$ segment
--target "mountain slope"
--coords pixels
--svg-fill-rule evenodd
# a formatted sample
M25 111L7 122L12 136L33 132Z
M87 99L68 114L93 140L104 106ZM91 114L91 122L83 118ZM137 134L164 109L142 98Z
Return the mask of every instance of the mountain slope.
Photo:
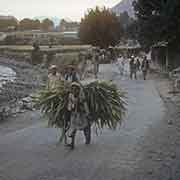
M112 11L119 15L121 13L125 11L127 11L130 17L134 17L134 10L132 4L134 0L123 0L120 2L112 8Z

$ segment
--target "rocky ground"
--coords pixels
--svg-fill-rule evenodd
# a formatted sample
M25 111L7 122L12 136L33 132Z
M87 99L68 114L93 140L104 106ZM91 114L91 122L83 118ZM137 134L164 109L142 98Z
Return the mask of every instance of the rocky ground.
M44 85L44 82L47 78L47 70L43 69L39 66L33 66L26 62L20 61L15 61L14 59L10 59L2 57L0 57L0 65L4 65L13 69L16 73L16 80L13 82L8 82L5 84L3 86L0 90L1 90L0 96L0 100L1 104L3 103L7 103L7 101L10 101L16 99L20 99L27 96L32 93L37 89L43 85Z
M4 134L28 127L34 123L38 122L41 116L38 111L34 111L31 100L31 95L41 88L46 84L48 73L47 68L44 68L40 65L33 66L25 61L6 58L7 57L0 57L0 64L8 67L12 69L16 72L16 78L13 82L8 80L0 89L0 133ZM84 75L90 78L92 73L90 72L91 66L89 66L87 73Z
M32 104L30 99L29 96L43 86L44 86L45 82L47 79L47 69L44 69L39 66L33 66L24 61L19 61L2 57L0 57L0 65L3 65L12 68L16 73L16 78L13 82L11 81L7 81L0 89L0 110L1 132L5 133L7 128L7 133L13 131L24 128L32 124L32 122L35 122L31 116L35 116L33 115L37 113L32 111ZM26 121L23 120L26 119Z

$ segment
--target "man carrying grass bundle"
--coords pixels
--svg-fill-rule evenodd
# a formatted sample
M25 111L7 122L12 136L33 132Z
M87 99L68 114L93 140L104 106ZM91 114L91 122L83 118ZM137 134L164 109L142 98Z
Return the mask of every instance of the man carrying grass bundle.
M91 129L89 115L89 110L86 101L85 96L83 90L81 86L78 82L73 82L71 85L71 92L69 93L68 100L67 108L66 121L66 128L68 128L67 133L70 138L71 138L71 142L70 144L66 144L72 149L74 149L75 141L75 137L77 130L83 130L84 132L85 137L86 141L85 143L88 144L90 144L91 136Z
M35 98L36 102L36 107L41 109L41 110L49 119L49 125L52 127L61 128L61 135L59 141L61 143L64 139L65 144L69 137L71 141L67 146L74 150L76 132L79 130L83 131L85 136L85 143L90 145L91 139L91 124L96 131L97 134L99 129L100 131L105 128L113 129L114 130L121 125L124 116L126 111L125 92L120 89L118 89L116 85L111 82L103 81L81 82L82 84L78 82L59 81L59 84L53 89L45 89L40 91Z

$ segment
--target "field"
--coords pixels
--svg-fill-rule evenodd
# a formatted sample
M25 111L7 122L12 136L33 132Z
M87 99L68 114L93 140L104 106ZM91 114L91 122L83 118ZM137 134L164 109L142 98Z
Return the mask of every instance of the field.
M76 65L80 64L79 53L82 52L86 52L92 48L92 46L88 45L68 45L61 46L63 45L54 46L51 48L50 48L47 46L40 46L41 55L41 59L38 59L36 60L32 62L31 53L33 49L33 47L29 45L1 45L0 48L0 55L9 59L13 59L19 61L25 61L33 64L33 62L36 64L36 61L37 61L38 65L40 63L44 64L43 63L47 66L49 66L51 64L55 64L57 65L59 69L64 69L62 68L70 64L73 65L78 66ZM48 59L44 59L44 55L48 55L45 57Z
M40 46L40 50L43 52L45 52L52 51L57 53L72 52L85 51L91 48L91 46L89 45L66 45L62 46L64 45L60 45L58 46L52 46L52 48L50 48L47 46ZM0 52L4 51L19 52L31 52L33 49L33 47L29 45L1 45L0 48Z

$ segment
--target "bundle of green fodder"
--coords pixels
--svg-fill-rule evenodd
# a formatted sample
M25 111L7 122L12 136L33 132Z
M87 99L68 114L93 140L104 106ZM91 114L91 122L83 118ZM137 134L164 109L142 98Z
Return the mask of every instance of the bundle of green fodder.
M91 83L84 86L84 90L86 99L90 112L92 119L95 125L98 129L102 129L106 127L110 128L111 129L116 129L117 126L120 125L126 112L126 107L125 94L122 90L118 89L116 85L111 82L103 81L96 81Z
M41 110L41 111L44 115L48 117L48 124L53 127L64 128L65 122L65 115L67 107L68 100L68 96L71 88L70 83L68 83L64 81L60 81L58 86L54 89L48 89L46 88L38 92L34 97L35 107Z
M120 125L126 112L126 100L125 93L121 90L116 87L116 85L111 82L101 81L96 81L82 86L84 93L89 109L92 122L97 129L101 130L106 127L112 129L116 129L117 126ZM61 81L56 89L52 90L45 89L39 92L35 99L36 100L36 104L41 110L44 114L48 116L49 120L49 125L64 129L62 132L65 132L65 114L67 110L68 96L71 90L71 86L69 83Z

